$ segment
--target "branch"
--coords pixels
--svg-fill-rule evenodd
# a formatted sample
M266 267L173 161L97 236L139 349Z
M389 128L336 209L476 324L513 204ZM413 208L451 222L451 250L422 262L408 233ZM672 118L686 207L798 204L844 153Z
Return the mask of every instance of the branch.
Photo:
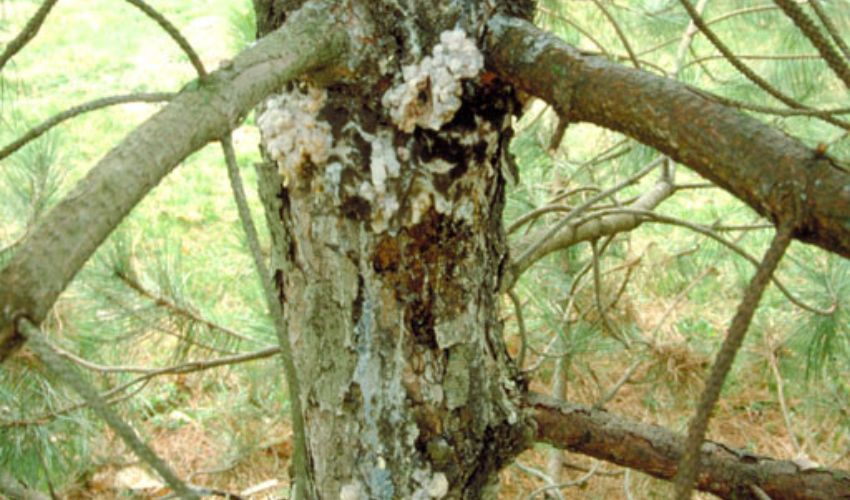
M844 83L847 88L850 89L850 68L842 55L834 48L830 42L820 31L800 6L792 0L773 0L804 34L818 51L830 68Z
M556 402L545 396L532 393L526 403L537 422L537 440L559 448L586 455L637 470L663 480L672 480L676 473L678 462L683 453L685 438L659 426L645 424L619 417L602 410L594 410L580 405ZM707 440L702 447L699 458L704 467L698 478L697 488L724 498L757 499L753 486L763 491L774 500L850 500L850 473L838 470L818 468L805 470L793 462L758 456Z
M775 129L741 113L720 104L684 84L612 63L601 58L583 55L577 49L521 20L497 15L489 23L487 63L492 70L521 89L550 103L557 111L569 110L571 120L590 122L628 135L684 164L745 202L759 213L776 221L793 216L787 203L777 194L784 185L805 205L802 224L794 233L795 238L850 258L850 172L828 157Z
M823 9L817 0L809 0L809 4L832 38L833 40L842 52L846 58L850 59L850 48L843 40L839 34L838 30L827 13Z
M159 294L146 288L136 279L124 272L115 271L114 275L129 288L141 296L151 301L158 307L163 307L175 316L180 316L192 322L199 324L212 331L217 331L236 339L257 344L265 344L259 340L240 333L232 329L214 322L202 316L196 312L189 306L182 306L167 296Z
M19 35L8 44L2 54L0 54L0 71L4 67L7 62L24 47L36 36L47 16L58 0L45 0L33 16L27 23Z
M199 77L204 77L207 73L197 53L185 37L180 32L165 16L142 0L125 0L140 10L160 26L175 42L187 56L195 69Z
M139 102L156 103L170 100L175 95L168 93L141 93L113 96L97 99L68 109L55 115L29 130L23 135L7 145L0 150L0 161L14 153L30 142L36 139L54 127L67 120L86 113L114 105Z
M612 214L567 225L551 234L553 226L543 228L529 235L511 247L510 254L525 257L514 259L508 268L502 287L509 286L532 265L550 253L587 241L631 230L639 226L643 221L641 217L628 214ZM628 207L634 209L650 211L674 193L674 188L666 182L659 182ZM527 249L534 249L530 253Z
M685 453L679 466L679 472L676 479L676 498L680 500L690 500L694 480L701 469L700 457L702 445L714 407L719 399L721 391L738 351L742 344L764 292L787 249L791 242L791 234L793 230L793 222L783 222L779 227L773 240L743 296L713 365L693 418L690 423Z
M183 498L194 499L200 497L189 489L186 485L156 453L142 441L133 429L113 411L94 389L75 369L52 350L43 333L34 325L24 319L20 326L24 334L30 341L32 348L49 370L63 382L72 387L113 430L137 456L156 471L171 488Z
M232 143L232 136L228 133L221 141L232 191L242 225L247 238L250 251L255 264L257 274L262 286L270 315L274 324L279 343L283 367L290 398L291 409L290 413L294 439L294 451L292 459L295 478L294 497L299 498L307 496L315 496L311 487L312 481L307 463L308 453L306 446L306 438L301 401L301 390L288 330L288 322L279 298L275 290L274 283L261 251L258 232L252 218Z
M231 64L188 85L165 107L135 130L99 162L65 199L40 221L23 243L7 267L0 272L0 362L21 342L13 330L13 320L23 316L38 324L70 281L96 249L128 213L159 181L188 156L208 143L222 137L239 124L248 112L264 98L287 82L308 72L330 66L341 60L347 49L347 35L339 28L342 24L324 2L311 2L292 16L288 23L236 57Z
M719 38L706 24L700 15L691 4L689 0L679 0L692 19L694 23L706 37L733 67L760 88L778 100L790 107L804 109L808 108L782 92L741 61ZM820 117L825 121L842 128L850 130L850 124L830 117Z
M113 404L126 397L122 395L119 399L115 396L137 385L145 383L156 377L167 375L185 374L212 369L223 366L229 366L261 359L272 357L280 353L279 347L270 347L261 350L208 360L191 361L178 365L156 368L152 368L128 366L106 366L98 365L88 362L80 363L80 358L68 356L67 352L54 348L59 356L66 358L89 370L105 373L140 373L141 375L100 394L100 398L106 400L108 404ZM87 402L77 402L45 414L23 420L12 420L0 421L0 428L13 427L22 427L34 425L42 425L55 418L86 407Z

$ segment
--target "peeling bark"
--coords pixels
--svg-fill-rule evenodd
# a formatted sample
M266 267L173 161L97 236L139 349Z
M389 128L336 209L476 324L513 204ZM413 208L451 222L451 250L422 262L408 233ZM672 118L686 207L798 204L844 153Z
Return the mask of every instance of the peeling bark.
M573 122L587 121L628 135L686 165L740 199L759 213L774 220L796 220L799 212L801 224L795 233L795 238L850 258L850 171L785 134L757 120L711 100L709 95L675 81L613 63L599 57L585 55L572 46L522 20L498 16L489 22L488 65L506 80L553 105L560 115ZM789 204L785 193L793 193L794 203Z
M664 480L671 480L675 477L679 461L684 451L685 438L662 427L644 424L618 417L603 410L597 410L574 404L557 402L545 396L530 394L528 402L537 423L537 440L565 449L634 469ZM752 486L757 486L773 500L850 500L850 472L821 468L804 468L790 461L777 460L734 449L719 443L708 441L702 447L700 472L697 478L697 488L723 498L759 500Z
M309 84L287 87L259 119L267 151L279 164L262 167L261 184L267 218L273 234L273 266L289 325L301 386L313 481L321 498L492 498L495 494L499 470L529 445L534 428L520 406L524 385L506 353L498 311L499 281L507 261L507 246L502 225L504 182L501 172L515 99L511 89L495 81L483 86L474 74L475 60L452 61L451 46L467 48L456 57L472 57L461 37L464 31L473 42L486 12L482 2L351 2L366 41L359 57L371 62L351 85L332 85L319 92ZM453 101L457 89L459 109L437 108ZM438 43L443 47L439 57L432 52ZM427 57L430 63L412 69ZM447 82L454 72L458 82ZM393 99L384 97L394 88Z

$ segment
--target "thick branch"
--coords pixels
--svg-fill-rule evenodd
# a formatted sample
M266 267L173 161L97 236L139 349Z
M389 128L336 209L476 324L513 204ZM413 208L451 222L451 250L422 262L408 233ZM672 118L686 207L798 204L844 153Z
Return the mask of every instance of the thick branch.
M278 89L286 82L307 72L325 67L340 59L345 51L347 39L332 11L324 2L312 2L294 15L287 24L235 58L232 64L191 83L168 105L140 126L104 157L59 205L43 218L23 243L7 267L0 272L0 360L7 356L14 343L13 323L16 318L27 317L37 324L41 321L58 296L85 262L123 218L159 181L188 156L208 143L222 137L238 125L247 113L263 98Z
M573 121L587 121L624 133L662 152L730 192L761 214L775 220L793 218L792 207L776 193L789 189L800 199L805 212L802 226L795 233L795 238L850 258L850 173L835 162L806 147L800 142L750 117L716 102L707 94L677 82L580 53L577 49L521 20L497 15L490 23L488 63L493 70L522 89L545 100Z
M659 426L644 424L619 417L602 410L595 410L578 405L557 402L545 396L532 394L528 402L538 426L536 439L556 447L587 455L634 469L664 480L673 480L686 442L684 437ZM697 479L697 488L724 498L757 499L756 487L762 489L772 500L820 499L827 500L850 500L850 473L822 468L805 469L790 461L775 460L707 441L701 449L701 472Z

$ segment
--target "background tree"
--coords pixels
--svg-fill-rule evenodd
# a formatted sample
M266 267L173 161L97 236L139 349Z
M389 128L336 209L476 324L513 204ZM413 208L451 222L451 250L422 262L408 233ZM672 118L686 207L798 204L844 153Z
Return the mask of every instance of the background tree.
M138 100L171 102L118 145L50 212L39 218L52 193L49 155L22 197L32 208L22 239L8 248L9 262L0 274L4 357L28 340L49 371L79 391L125 440L183 496L198 495L156 457L63 358L97 372L141 372L143 381L161 373L185 372L274 355L274 346L237 355L226 346L259 340L213 322L186 304L169 271L156 287L147 286L134 264L132 244L117 237L99 270L168 317L184 358L195 348L222 352L222 358L157 369L99 366L51 345L38 328L59 295L117 224L166 173L205 143L221 141L240 215L280 345L293 415L294 469L302 497L491 496L500 470L535 439L671 479L682 456L677 495L688 498L697 458L704 462L696 487L729 497L841 497L849 494L847 474L811 466L794 434L778 364L783 341L767 337L767 356L798 462L778 462L715 445L699 448L707 419L762 294L792 236L846 257L850 252L847 167L833 157L848 129L841 110L814 110L774 87L737 56L699 16L705 5L681 2L694 24L673 4L634 10L635 30L669 24L678 30L671 72L668 52L638 52L609 4L594 2L589 13L603 17L639 72L572 47L522 21L533 13L531 4L350 2L255 2L260 42L209 74L191 45L166 18L139 0L128 2L156 21L186 53L200 77L175 95L150 94L99 101L80 110ZM647 221L681 226L717 240L758 264L710 377L690 437L691 452L673 433L616 418L601 409L650 362L672 354L658 335L676 302L651 331L617 311L638 261L625 232ZM762 263L717 232L761 230L761 225L702 224L653 211L662 202L707 186L682 181L673 161L686 165L736 196L779 229ZM514 121L529 93L541 97L555 110L548 156L533 142L549 120L536 110L520 172L542 176L550 165L564 164L554 200L516 219L509 232L534 224L541 228L509 241L502 230L505 184L518 173L508 147ZM834 25L846 21L812 3L821 28L800 14L796 3L776 2L819 52L810 59L831 69L801 76L817 104L846 104L846 48ZM270 237L268 266L245 199L230 133L254 106L275 91L281 94L261 104L259 120L267 160L256 165ZM697 28L734 69L788 108L718 96L672 81L676 77L723 82L695 55L700 70L689 76L685 67ZM631 357L628 367L589 409L528 393L528 384L550 379L559 398L571 373L595 373L580 350L603 346L606 358ZM533 265L566 248L568 268L558 277L569 284L567 300L545 301L562 319L535 315L550 326L528 330L520 315L525 291L563 285L531 275ZM823 326L808 338L815 357L834 354L842 336L841 278L827 275L825 306L808 305L777 282L777 287ZM733 107L826 122L812 133L839 144L811 147L737 111ZM591 122L618 131L665 155L601 132L580 135L590 157L576 165L571 146L557 150L571 122ZM518 347L505 346L497 299L504 291L517 308ZM4 62L34 36L54 2L46 2L0 59ZM618 57L575 19L553 5L542 5L540 14L565 19L611 59ZM617 286L606 285L605 254L623 258L626 278ZM540 197L526 183L514 200L536 206ZM593 195L604 162L613 181ZM159 326L126 305L146 333ZM545 479L558 482L560 456L555 456ZM712 272L706 267L682 291L685 295ZM637 182L660 169L656 185L642 189ZM551 358L556 374L535 375ZM536 349L545 328L559 333ZM771 11L770 23L790 22ZM69 411L61 407L35 423ZM53 122L24 134L31 139ZM589 252L576 250L580 242L591 242ZM110 398L130 385L109 389ZM692 345L681 341L686 360ZM23 140L4 149L7 157ZM594 466L579 483L597 474ZM15 420L12 428L34 423Z

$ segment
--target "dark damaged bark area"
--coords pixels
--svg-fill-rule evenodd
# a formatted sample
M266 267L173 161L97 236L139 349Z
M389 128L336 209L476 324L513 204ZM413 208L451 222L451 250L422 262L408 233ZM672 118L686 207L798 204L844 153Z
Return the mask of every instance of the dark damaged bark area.
M505 350L497 307L499 283L508 256L502 221L505 182L502 173L515 98L510 88L491 78L481 79L483 60L475 48L487 11L482 2L351 2L361 26L362 57L368 70L350 84L321 85L311 81L292 85L264 105L259 120L266 152L275 162L263 174L264 201L274 237L273 259L301 383L308 448L315 487L321 498L479 498L492 496L501 469L530 444L535 431L520 402L525 388ZM444 109L444 102L457 98L458 109ZM292 119L297 128L277 126Z

